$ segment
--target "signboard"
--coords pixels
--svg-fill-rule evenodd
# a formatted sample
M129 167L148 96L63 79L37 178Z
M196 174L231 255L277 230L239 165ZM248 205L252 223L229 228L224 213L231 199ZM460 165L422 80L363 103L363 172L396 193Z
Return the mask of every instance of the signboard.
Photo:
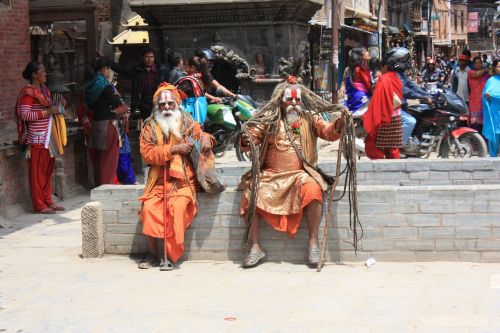
M468 13L467 28L467 32L470 33L477 33L478 31L478 12L470 12Z

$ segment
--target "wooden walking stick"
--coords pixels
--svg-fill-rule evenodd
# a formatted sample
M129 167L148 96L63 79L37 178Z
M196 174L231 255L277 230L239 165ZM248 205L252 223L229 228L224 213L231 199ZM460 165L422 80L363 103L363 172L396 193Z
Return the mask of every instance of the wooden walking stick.
M164 259L163 266L159 269L164 271L173 269L173 267L169 265L168 259L167 238L167 229L168 225L167 216L167 173L167 162L165 162L163 172L163 210L164 238L164 246L163 257Z
M323 231L323 235L320 253L320 257L319 262L317 268L317 272L320 272L324 264L326 253L328 232L330 220L333 219L332 214L332 208L334 199L334 195L340 176L340 170L342 154L343 145L344 137L344 133L342 129L340 136L338 152L336 168L335 180L330 190L330 192L328 204L328 208Z

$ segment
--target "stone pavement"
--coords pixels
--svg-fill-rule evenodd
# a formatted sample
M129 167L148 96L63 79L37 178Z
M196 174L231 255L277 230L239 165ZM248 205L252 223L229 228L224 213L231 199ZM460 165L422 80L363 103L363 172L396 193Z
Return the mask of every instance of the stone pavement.
M25 215L17 217L10 228L0 228L0 332L282 332L444 332L500 332L500 264L452 263L377 263L368 269L361 264L327 265L320 274L304 266L287 263L267 263L246 272L233 262L183 262L180 269L171 272L139 271L134 260L123 256L106 256L100 259L81 260L81 232L79 218L81 207L90 198L81 196L64 202L69 211L49 218L39 215Z

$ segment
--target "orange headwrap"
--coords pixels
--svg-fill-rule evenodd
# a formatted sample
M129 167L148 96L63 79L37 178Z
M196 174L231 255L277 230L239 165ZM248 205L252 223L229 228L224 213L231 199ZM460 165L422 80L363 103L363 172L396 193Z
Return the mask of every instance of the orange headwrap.
M157 106L160 96L160 95L163 91L168 90L174 95L176 103L181 106L181 99L183 99L187 98L187 96L183 91L179 90L173 85L169 83L165 82L164 82L159 85L159 86L153 97L153 104Z

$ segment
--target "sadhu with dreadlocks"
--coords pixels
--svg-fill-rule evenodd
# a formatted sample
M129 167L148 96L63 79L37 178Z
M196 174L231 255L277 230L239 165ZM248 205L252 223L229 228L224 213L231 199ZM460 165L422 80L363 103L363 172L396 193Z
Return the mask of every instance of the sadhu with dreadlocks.
M332 122L326 122L316 113L333 106L298 83L295 77L289 77L287 81L277 86L270 101L244 126L241 141L242 148L251 150L254 161L252 170L243 176L240 188L244 190L240 205L240 212L246 219L249 224L248 235L248 243L249 249L243 263L244 268L256 266L266 255L259 243L259 229L258 218L261 217L275 229L282 232L287 232L291 238L296 234L304 212L307 218L309 229L309 239L308 258L311 265L318 264L320 257L318 241L318 231L322 215L322 194L328 187L323 174L316 166L318 156L317 147L317 137L333 142L338 139L344 122L341 117Z

